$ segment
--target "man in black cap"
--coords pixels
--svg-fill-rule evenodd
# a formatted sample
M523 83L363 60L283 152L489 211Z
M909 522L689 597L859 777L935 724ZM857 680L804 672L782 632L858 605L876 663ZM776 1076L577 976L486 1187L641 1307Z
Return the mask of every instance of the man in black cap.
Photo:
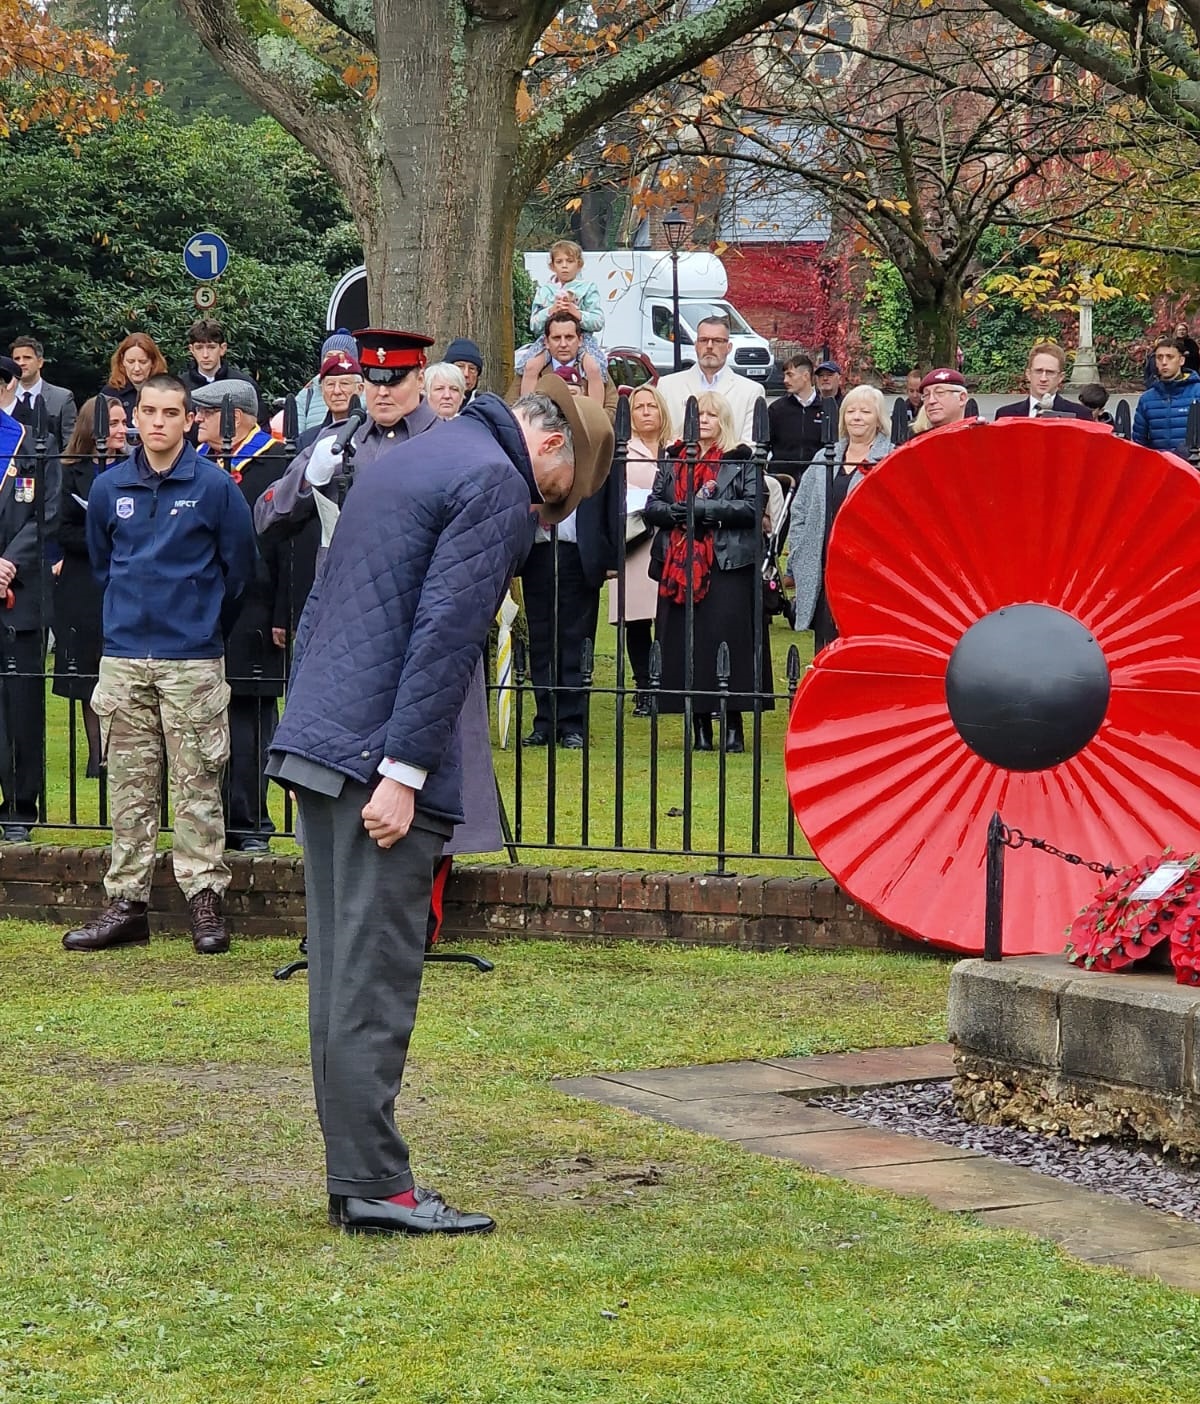
M267 853L274 826L268 811L268 790L264 770L268 750L278 719L278 700L284 693L286 653L275 623L286 616L286 578L287 544L277 534L261 542L255 574L242 596L240 610L225 641L225 675L231 694L228 710L231 749L223 789L227 849L252 854ZM200 387L191 394L200 452L231 474L249 508L284 472L289 462L281 444L257 424L257 394L249 382L229 378ZM233 408L233 432L226 452L221 429L222 405L227 398Z
M52 448L42 462L35 457L32 431L12 415L21 368L12 358L0 355L0 838L9 842L27 842L39 816L45 732L45 640L51 617L45 542L53 537L61 490L60 464ZM39 531L38 510L44 510L43 527Z
M835 361L827 359L816 366L814 374L818 394L821 399L832 398L840 405L843 397L841 366Z
M508 407L488 393L418 442L401 443L356 474L299 631L286 707L272 747L270 773L297 791L305 839L305 879L308 908L309 1024L316 1106L325 1144L330 1222L350 1233L477 1234L494 1228L491 1217L452 1209L436 1192L417 1187L394 1112L418 1001L435 862L453 825L463 819L459 715L507 584L529 547L537 513L555 525L604 482L611 463L614 436L603 409L554 383ZM364 346L364 371L369 377L372 351Z
M366 386L366 417L351 437L347 458L357 473L372 463L386 450L429 429L440 421L423 397L427 350L434 339L417 333L370 328L355 333L360 353L358 359ZM295 458L285 474L255 504L255 525L261 536L274 527L301 528L316 512L313 489L329 485L341 463L341 454L330 451L336 426L328 426L315 441Z
M455 365L462 373L467 386L462 408L466 406L476 394L483 368L482 354L477 344L468 338L460 337L450 342L442 359L446 362Z

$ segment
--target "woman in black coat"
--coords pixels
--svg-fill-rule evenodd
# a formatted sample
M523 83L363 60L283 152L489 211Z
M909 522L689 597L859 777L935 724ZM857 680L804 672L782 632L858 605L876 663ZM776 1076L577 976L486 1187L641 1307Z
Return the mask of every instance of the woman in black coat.
M62 457L62 488L56 533L60 557L53 567L55 656L53 694L80 702L88 745L87 778L99 778L101 759L98 720L90 705L102 650L102 593L91 570L86 539L86 505L93 481L103 469L126 457L127 414L121 400L108 398L109 432L101 458L95 436L95 412L98 396L89 399L79 412L74 430Z
M729 647L730 667L726 750L744 751L742 712L754 707L755 681L754 600L761 587L756 565L756 535L763 531L759 510L759 469L749 448L737 442L731 407L723 395L707 391L697 398L700 415L700 455L690 471L680 443L667 452L673 460L660 467L643 516L648 524L661 528L653 549L652 573L660 576L656 634L662 653L661 712L684 711L687 578L687 500L695 498L692 564L693 632L693 740L697 750L712 750L712 715L718 704L717 652L722 641ZM774 708L771 662L764 629L760 680L763 710Z

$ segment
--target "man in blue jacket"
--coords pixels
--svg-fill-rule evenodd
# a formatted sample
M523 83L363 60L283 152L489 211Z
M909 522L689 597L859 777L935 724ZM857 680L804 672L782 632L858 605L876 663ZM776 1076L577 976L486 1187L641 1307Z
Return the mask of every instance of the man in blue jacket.
M108 785L113 833L111 863L104 883L110 904L88 924L64 935L66 949L86 951L149 941L148 905L157 843L162 750L166 748L175 818L172 867L188 902L193 946L199 954L221 953L230 945L220 905L231 876L223 858L225 834L221 789L222 770L229 754L228 688L224 676L225 640L256 566L255 536L249 507L229 473L201 456L185 441L193 420L187 387L170 375L156 375L141 387L136 412L141 444L135 454L97 477L87 504L87 541L93 569L103 591L103 656L91 705L99 718L108 760Z
M557 524L603 484L611 464L613 433L600 404L573 398L564 383L507 405L494 395L478 395L461 415L395 447L358 471L299 626L287 705L273 741L268 772L297 792L305 841L310 1040L317 1111L325 1143L330 1222L348 1232L428 1234L489 1231L491 1218L452 1209L435 1191L417 1188L393 1111L417 1009L434 865L453 826L463 819L458 717L506 586L532 543L536 517Z
M1154 358L1159 378L1139 399L1133 419L1132 436L1134 442L1158 450L1185 455L1187 450L1187 429L1190 405L1200 399L1200 375L1185 368L1185 348L1175 336L1161 336L1155 343Z

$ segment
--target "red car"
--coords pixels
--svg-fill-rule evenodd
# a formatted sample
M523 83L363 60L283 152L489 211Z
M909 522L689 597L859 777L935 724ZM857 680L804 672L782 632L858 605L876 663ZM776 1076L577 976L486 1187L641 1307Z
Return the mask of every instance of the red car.
M627 396L644 384L655 385L660 377L649 359L641 352L633 348L619 347L607 351L608 372L620 395Z

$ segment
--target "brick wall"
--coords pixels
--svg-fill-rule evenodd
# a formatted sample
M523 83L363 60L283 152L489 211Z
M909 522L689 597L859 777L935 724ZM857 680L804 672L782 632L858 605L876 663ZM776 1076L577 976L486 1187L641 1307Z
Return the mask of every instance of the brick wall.
M516 865L457 865L448 886L444 930L447 939L521 936L544 939L635 940L766 949L787 946L928 949L896 934L843 895L831 880L696 875L638 871L557 869ZM109 850L30 845L0 845L0 914L9 919L52 922L65 928L93 914L104 901L102 882ZM299 856L229 857L234 878L225 903L233 933L243 936L298 934L304 930L303 861ZM164 853L156 864L151 918L156 929L179 930L185 923L185 907Z

